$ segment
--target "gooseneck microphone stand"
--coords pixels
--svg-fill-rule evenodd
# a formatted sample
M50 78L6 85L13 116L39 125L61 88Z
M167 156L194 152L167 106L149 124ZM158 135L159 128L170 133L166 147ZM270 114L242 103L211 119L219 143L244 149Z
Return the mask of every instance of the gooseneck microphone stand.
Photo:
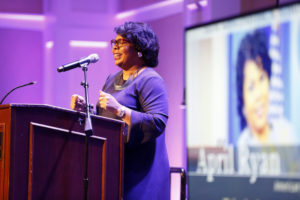
M90 110L90 106L88 96L88 88L89 86L87 82L87 73L88 67L87 69L87 64L84 64L82 68L82 69L84 73L84 81L80 84L84 87L85 91L86 112L85 121L85 125L84 129L85 133L85 155L84 178L83 180L84 184L84 200L87 200L88 198L88 150L89 138L92 134L93 136L93 131L92 127L91 118L89 110Z
M1 106L4 100L5 100L7 96L15 90L19 88L24 87L30 85L32 85L36 83L36 81L32 81L34 82L29 82L29 83L18 86L9 91L2 99L0 102L0 104Z

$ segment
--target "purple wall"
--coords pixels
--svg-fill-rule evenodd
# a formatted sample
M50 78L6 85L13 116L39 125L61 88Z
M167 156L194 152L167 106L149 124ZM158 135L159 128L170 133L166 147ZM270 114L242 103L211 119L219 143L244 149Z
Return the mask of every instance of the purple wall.
M21 0L1 0L0 3L0 12L8 12L15 13L13 12L20 13L34 13L36 14L43 13L43 1L41 0L25 0L27 1Z
M167 84L169 99L169 118L166 137L167 139L168 150L170 158L170 166L183 166L184 158L182 149L176 147L184 145L183 124L183 110L181 109L181 105L183 101L184 85L184 81L183 54L184 56L183 47L184 43L183 42L183 15L184 14L180 13L175 15L170 16L157 20L148 22L154 30L158 36L160 44L159 65L156 69L162 76Z
M183 42L184 35L183 26L183 13L177 14L153 21L147 21L156 33L159 39L160 44L159 65L156 69L159 74L164 78L168 89L169 103L169 118L166 130L166 138L167 148L171 167L185 167L186 157L184 148L177 148L180 147L185 147L184 120L184 111L182 108L184 89L184 78L183 57L184 53L183 48L184 43ZM178 175L172 175L171 195L171 199L180 199L180 195L179 190L180 186L179 182L180 180Z
M121 0L123 1L119 1L118 10L119 11L123 11L135 9L143 7L148 6L155 3L161 2L161 0Z
M19 103L41 103L43 100L43 95L42 91L43 87L43 54L40 52L43 52L43 36L42 32L38 31L23 30L13 29L0 29L0 57L1 63L0 72L1 76L0 81L0 98L4 97L5 94L11 89L17 86L33 81L37 81L38 84L33 85L14 91L11 95L7 97L4 103L14 102Z

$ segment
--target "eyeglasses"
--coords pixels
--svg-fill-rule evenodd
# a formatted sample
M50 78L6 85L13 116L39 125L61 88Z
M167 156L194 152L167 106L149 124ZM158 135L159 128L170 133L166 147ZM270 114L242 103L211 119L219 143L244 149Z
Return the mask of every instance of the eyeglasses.
M129 40L124 38L121 38L117 40L112 39L114 40L111 40L111 47L114 47L116 45L119 47L121 47L128 43L130 43L130 41Z

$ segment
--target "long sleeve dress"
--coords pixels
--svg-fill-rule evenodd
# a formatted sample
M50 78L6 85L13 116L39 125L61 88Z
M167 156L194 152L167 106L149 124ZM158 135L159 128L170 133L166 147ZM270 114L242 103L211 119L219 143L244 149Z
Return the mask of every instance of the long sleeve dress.
M125 145L124 168L124 200L170 200L170 185L169 164L165 141L165 129L168 118L168 98L166 86L162 78L151 68L145 68L139 75L134 78L130 77L124 84L119 85L122 75L122 71L116 73L108 77L102 91L109 93L114 96L119 103L131 109L131 126L127 127L128 141ZM113 118L118 118L112 113L101 109L97 103L97 113L100 115Z

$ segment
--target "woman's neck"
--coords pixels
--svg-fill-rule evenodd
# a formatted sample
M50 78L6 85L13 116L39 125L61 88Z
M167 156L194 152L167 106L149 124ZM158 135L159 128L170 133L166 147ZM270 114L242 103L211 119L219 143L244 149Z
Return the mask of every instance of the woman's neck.
M135 76L137 75L139 71L142 67L137 65L135 65L131 67L130 68L125 70L124 68L123 71L123 80L128 80L128 79L131 75Z

